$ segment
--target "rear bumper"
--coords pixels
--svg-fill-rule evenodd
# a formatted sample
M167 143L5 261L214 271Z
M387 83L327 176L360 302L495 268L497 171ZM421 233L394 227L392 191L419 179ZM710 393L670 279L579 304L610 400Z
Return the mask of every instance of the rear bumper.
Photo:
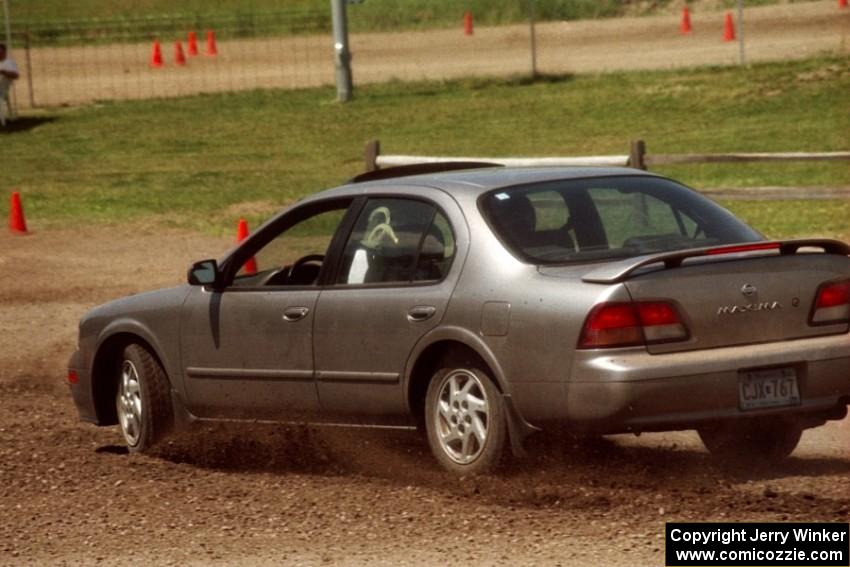
M84 358L78 349L71 356L68 363L68 369L76 371L78 379L77 384L70 384L70 388L73 399L81 420L98 424L98 419L91 384L91 372L84 362Z
M850 402L850 336L842 335L651 356L643 347L615 351L578 351L572 379L567 385L567 419L578 428L603 432L644 431L692 428L704 422L770 415L806 415L821 419L840 418ZM788 407L746 411L739 409L739 372L744 369L790 366L795 368L801 397L800 405Z

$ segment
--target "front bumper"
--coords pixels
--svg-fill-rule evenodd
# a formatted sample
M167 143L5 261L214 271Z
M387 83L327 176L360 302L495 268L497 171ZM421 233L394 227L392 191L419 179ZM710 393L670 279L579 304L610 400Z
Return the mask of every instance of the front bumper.
M666 354L651 355L643 347L609 351L578 351L571 381L567 385L567 418L576 428L604 432L647 431L691 428L705 422L770 415L809 415L824 419L842 417L850 400L850 336L844 334L824 337ZM801 399L800 405L778 408L746 411L739 409L739 372L743 370L786 366L795 367Z
M81 420L97 424L98 420L91 384L91 370L86 366L84 358L81 351L77 350L71 356L68 363L68 370L75 370L78 378L76 384L69 384L72 396Z

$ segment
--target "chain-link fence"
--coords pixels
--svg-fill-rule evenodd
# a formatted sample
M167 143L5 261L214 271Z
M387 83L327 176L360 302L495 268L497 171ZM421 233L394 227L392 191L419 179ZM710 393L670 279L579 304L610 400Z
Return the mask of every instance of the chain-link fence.
M85 20L35 23L13 18L13 52L23 75L16 88L19 106L50 106L108 100L165 97L199 93L264 88L289 88L318 85L328 81L329 56L327 34L330 26L328 14L313 11L290 10L281 12L249 14L239 17L168 16Z
M12 2L12 53L22 71L15 89L18 107L72 105L101 100L137 99L262 88L298 88L329 84L334 81L330 10L304 8L252 13L175 15L53 21L27 19L27 2ZM655 16L573 21L553 21L496 26L472 24L471 30L464 27L464 10L458 5L455 28L351 33L355 84L391 80L445 79L466 77L572 73L738 63L738 43L724 40L724 12L691 9L692 32L682 33L680 7ZM849 51L850 10L842 9L832 0L746 7L745 43L749 62ZM515 0L527 10L533 0ZM361 5L353 4L347 8L353 16ZM735 20L737 34L741 33L741 22Z

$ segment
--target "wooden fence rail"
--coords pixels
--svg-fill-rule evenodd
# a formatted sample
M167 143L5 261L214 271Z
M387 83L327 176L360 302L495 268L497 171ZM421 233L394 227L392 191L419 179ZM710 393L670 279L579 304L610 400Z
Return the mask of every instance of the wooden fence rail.
M630 143L630 154L599 156L525 158L483 157L448 157L405 155L380 155L380 141L374 140L366 143L364 154L366 171L373 171L381 168L414 164L448 162L485 162L510 166L626 166L647 170L649 166L694 163L819 161L850 161L850 151L830 152L730 153L700 154L648 154L644 140L636 140Z

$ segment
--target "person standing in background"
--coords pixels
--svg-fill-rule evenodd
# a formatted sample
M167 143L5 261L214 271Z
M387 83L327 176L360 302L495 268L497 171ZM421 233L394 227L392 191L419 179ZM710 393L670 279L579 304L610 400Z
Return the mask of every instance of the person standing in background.
M8 96L13 82L19 78L19 72L16 64L7 51L7 47L5 43L0 43L0 126L5 126L7 116L9 113L9 108Z

